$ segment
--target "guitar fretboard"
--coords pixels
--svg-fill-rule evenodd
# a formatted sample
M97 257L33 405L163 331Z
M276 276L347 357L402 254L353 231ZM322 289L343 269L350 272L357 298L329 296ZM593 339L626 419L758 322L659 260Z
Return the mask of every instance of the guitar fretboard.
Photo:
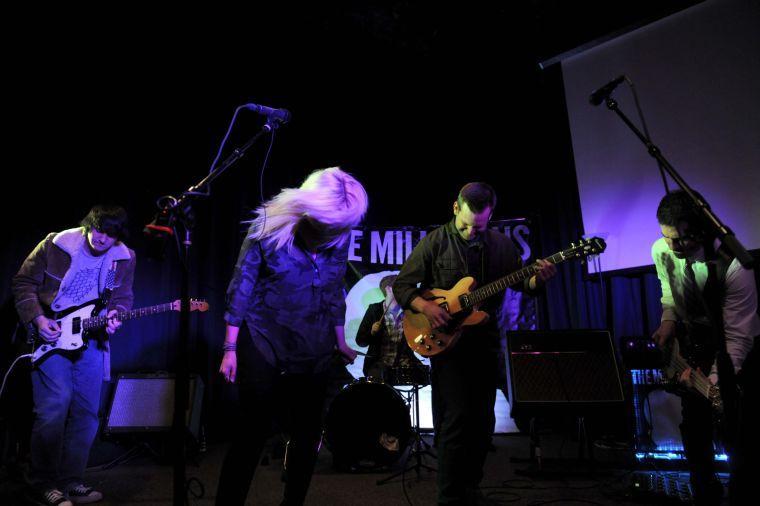
M536 262L517 271L477 289L467 295L468 304L464 306L471 307L504 290L508 287L514 285L527 279L535 274L540 270L540 266ZM564 252L559 252L545 259L547 261L554 264L560 263L566 260L566 256Z
M694 388L707 399L711 399L710 390L711 384L707 378L703 375L698 375L694 373L692 376L692 383ZM673 354L671 357L670 364L672 368L676 371L676 375L679 376L687 369L692 366L681 356Z
M117 313L116 318L121 321L128 320L161 313L173 310L173 303L164 303L166 304L161 304ZM83 330L89 330L106 326L108 320L107 316L98 316L85 319L82 323Z

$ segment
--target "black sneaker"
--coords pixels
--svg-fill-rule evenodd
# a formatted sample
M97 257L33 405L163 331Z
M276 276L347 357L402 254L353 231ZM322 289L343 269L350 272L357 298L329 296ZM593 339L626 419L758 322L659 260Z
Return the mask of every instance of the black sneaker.
M67 499L63 492L57 489L50 489L45 491L30 493L34 497L30 498L37 504L48 506L73 506L73 503Z
M103 500L103 494L81 483L70 487L68 489L67 495L70 501L75 504L85 504L97 502Z

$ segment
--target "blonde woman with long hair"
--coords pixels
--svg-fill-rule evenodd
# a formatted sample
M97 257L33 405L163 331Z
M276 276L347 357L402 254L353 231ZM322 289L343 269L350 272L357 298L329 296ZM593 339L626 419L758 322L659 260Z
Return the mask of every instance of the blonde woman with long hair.
M347 265L349 239L352 228L359 224L367 210L368 198L363 186L350 174L334 167L312 172L300 187L285 189L258 208L242 247L228 291L223 359L219 370L227 382L239 385L240 411L236 433L222 467L216 503L226 505L244 504L265 440L271 435L273 422L280 422L280 429L289 436L283 505L303 504L316 460L321 430L321 414L327 386L327 369L336 351L345 362L353 362L357 353L346 344L343 327L345 311L343 280Z

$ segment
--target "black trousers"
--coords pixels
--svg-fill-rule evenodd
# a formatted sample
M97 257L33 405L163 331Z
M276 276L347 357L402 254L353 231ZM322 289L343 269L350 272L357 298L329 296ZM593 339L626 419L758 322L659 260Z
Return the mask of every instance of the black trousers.
M438 465L437 484L439 505L467 505L467 499L478 486L483 476L483 467L487 455L494 423L494 405L496 393L497 353L494 347L485 345L490 336L476 336L464 335L455 347L443 354L432 357L432 398Z
M733 506L757 503L757 458L760 453L760 361L758 349L758 338L756 337L754 346L746 358L737 379L740 390L738 425L736 435L736 442L728 446L731 475L729 489L729 503Z
M729 486L729 501L731 505L755 504L757 475L754 469L755 460L760 453L760 382L758 378L757 345L747 355L737 379L740 391L737 421L738 427L719 426L717 431L720 438L724 440L728 455L731 474ZM692 393L682 397L682 423L680 428L689 470L695 505L719 505L722 488L715 478L714 451L713 443L716 431L712 409L707 400ZM705 364L702 370L708 370L709 364Z
M238 348L238 383L240 410L235 426L235 432L227 454L223 463L215 503L220 506L244 504L266 440L278 429L286 433L289 439L286 455L284 477L285 485L283 505L300 505L304 502L317 458L318 445L321 437L321 416L326 390L327 374L285 374L266 362L250 341L249 336L241 332Z
M720 485L715 475L714 454L714 448L713 444L715 432L711 405L707 400L692 393L687 393L681 398L682 410L682 422L680 426L680 430L690 476L690 480L694 494L695 504L700 505L720 504Z

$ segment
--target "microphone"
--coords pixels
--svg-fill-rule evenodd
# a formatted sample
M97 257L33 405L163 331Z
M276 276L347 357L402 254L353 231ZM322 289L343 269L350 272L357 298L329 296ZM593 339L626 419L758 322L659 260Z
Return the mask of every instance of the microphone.
M601 104L612 92L618 85L626 79L626 75L620 75L614 79L603 86L592 92L589 98L589 103L592 105L597 106Z
M259 114L266 116L269 120L273 120L283 124L287 123L291 117L291 113L285 109L276 109L269 107L251 103L244 105L248 109Z

